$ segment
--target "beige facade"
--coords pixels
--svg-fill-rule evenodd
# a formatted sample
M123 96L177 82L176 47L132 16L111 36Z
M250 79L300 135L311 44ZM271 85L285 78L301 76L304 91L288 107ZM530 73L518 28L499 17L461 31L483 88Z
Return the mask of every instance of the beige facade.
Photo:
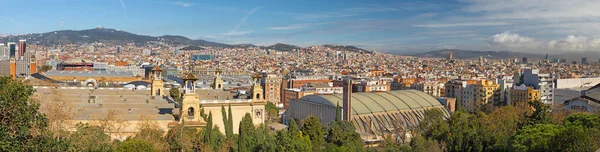
M264 90L265 100L269 102L271 102L276 105L280 105L282 99L281 97L282 81L282 77L278 75L274 74L267 74L265 73L262 78L261 85L262 86Z
M239 129L239 124L244 116L248 113L252 116L253 123L257 126L265 122L265 106L266 102L264 99L262 87L259 85L260 81L260 77L256 75L252 77L254 81L250 91L251 94L250 99L227 99L225 100L217 98L208 99L206 98L198 98L198 94L202 95L211 94L226 94L226 91L218 90L194 90L194 93L189 95L197 98L192 99L190 96L190 102L186 102L185 96L183 107L191 107L195 109L203 108L206 115L212 114L213 124L218 127L221 132L225 133L225 127L223 120L222 109L225 109L226 116L228 116L228 107L231 106L232 113L233 131L234 133L238 133ZM194 113L197 114L198 112Z
M233 131L236 135L239 130L239 124L246 113L250 113L252 117L253 123L257 126L264 123L265 117L265 112L264 107L267 102L254 102L251 100L244 100L246 101L239 100L225 101L222 100L218 101L201 101L200 104L204 110L205 114L212 113L213 124L218 127L221 132L225 133L224 124L222 114L222 107L224 107L228 116L228 106L231 105L232 113Z
M414 89L417 90L422 91L426 93L435 97L441 97L441 93L444 88L442 84L441 84L437 81L428 81L426 82L419 83L415 85L414 84Z
M467 110L472 111L476 110L484 106L493 105L497 101L499 101L500 93L499 89L499 85L494 82L490 80L480 80L477 84L469 85L465 88L463 90L461 103Z

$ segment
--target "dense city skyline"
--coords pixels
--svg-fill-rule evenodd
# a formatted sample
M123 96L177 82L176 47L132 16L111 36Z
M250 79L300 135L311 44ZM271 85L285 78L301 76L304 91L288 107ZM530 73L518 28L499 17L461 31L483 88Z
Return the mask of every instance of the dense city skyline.
M334 152L415 151L439 152L486 151L600 151L600 42L598 24L600 20L600 0L513 0L341 1L221 1L215 2L171 0L50 0L1 1L0 18L0 151L224 151L235 152L268 151Z
M0 25L2 34L15 34L40 33L66 29L80 30L93 28L99 26L123 30L138 34L155 36L166 35L180 35L195 39L201 39L230 44L242 44L269 45L276 43L287 43L302 46L329 44L353 45L377 51L395 53L418 52L440 49L463 49L500 51L504 50L534 53L547 52L596 51L600 45L600 39L596 38L600 31L595 28L598 23L599 13L593 13L600 3L592 1L521 1L499 2L483 0L441 1L410 2L380 1L375 2L337 1L317 2L313 1L299 2L255 2L233 1L208 2L196 1L137 1L125 0L103 1L9 1L2 3L8 5L39 4L24 8L10 7L0 10L1 18L9 23Z

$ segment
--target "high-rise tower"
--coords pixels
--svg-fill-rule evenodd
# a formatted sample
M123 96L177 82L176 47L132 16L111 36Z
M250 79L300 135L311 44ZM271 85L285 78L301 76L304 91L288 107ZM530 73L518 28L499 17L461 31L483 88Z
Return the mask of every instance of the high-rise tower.
M10 57L15 57L16 55L16 44L13 42L8 42L7 45L8 51L10 55Z
M23 40L19 40L19 49L17 57L17 60L23 60L23 56L25 56L26 50L26 40L22 39Z

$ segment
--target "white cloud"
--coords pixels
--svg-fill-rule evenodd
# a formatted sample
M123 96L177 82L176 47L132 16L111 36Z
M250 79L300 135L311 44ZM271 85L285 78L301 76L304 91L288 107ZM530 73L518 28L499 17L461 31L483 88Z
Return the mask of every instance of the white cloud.
M509 49L515 51L520 51L557 52L584 51L600 51L600 38L591 38L583 36L569 35L563 38L559 39L544 41L537 41L533 38L524 36L506 31L507 32L496 34L494 35L487 40L489 46L498 48Z
M349 8L344 9L330 12L315 13L307 14L294 14L297 15L296 20L308 20L321 19L340 18L358 16L372 13L391 12L395 11L399 11L399 9L397 8L385 6L374 5L370 5L370 6L359 7Z
M496 34L489 38L488 43L488 44L492 46L511 47L530 47L536 43L536 42L533 38L524 36L519 36L521 35L514 33L509 32L511 31L506 31L506 32L498 34Z
M600 17L600 11L597 10L600 6L600 1L596 0L499 0L462 0L468 4L463 9L468 12L485 13L487 17L501 19L557 19L588 18L595 18Z
M193 5L192 3L178 1L177 2L173 2L172 4L177 5L183 7L189 7Z
M224 33L221 35L228 36L235 36L246 35L252 32L248 31L229 31L231 32Z
M598 51L600 48L600 39L596 38L590 38L583 36L578 36L570 35L562 39L549 41L548 44L548 48L552 50L565 51Z
M234 35L245 35L249 33L250 33L250 31L240 32L236 31L248 20L248 18L252 15L257 11L262 8L264 7L260 6L254 8L246 14L246 16L240 20L240 22L230 31L226 33L222 34L223 35L233 36Z
M273 27L268 28L271 30L292 30L303 29L312 27L312 24L293 24L291 25L285 26Z
M506 25L510 25L513 23L507 22L494 21L491 21L487 22L470 22L452 23L438 23L428 24L414 25L414 27L422 27L435 28L454 27L459 27L478 26L495 26Z
M124 0L119 0L120 3L125 10L126 8L126 6L124 2L122 1Z
M126 19L128 19L127 10L125 3L124 4L123 0L119 0L119 1L122 6L122 8L123 8L125 12L124 13Z
M304 29L313 27L323 25L328 23L297 23L299 24L294 24L285 26L271 27L270 26L269 30L293 30Z

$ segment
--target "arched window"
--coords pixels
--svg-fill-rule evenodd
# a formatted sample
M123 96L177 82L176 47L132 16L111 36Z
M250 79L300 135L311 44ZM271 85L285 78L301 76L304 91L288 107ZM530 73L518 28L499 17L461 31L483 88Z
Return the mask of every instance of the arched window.
M160 91L162 90L158 89L157 90L156 95L160 95Z
M195 115L195 112L193 107L189 107L191 108L188 108L188 120L193 120Z
M256 99L261 99L260 96L260 94L256 94Z
M218 87L216 88L221 89L221 84L218 84Z

